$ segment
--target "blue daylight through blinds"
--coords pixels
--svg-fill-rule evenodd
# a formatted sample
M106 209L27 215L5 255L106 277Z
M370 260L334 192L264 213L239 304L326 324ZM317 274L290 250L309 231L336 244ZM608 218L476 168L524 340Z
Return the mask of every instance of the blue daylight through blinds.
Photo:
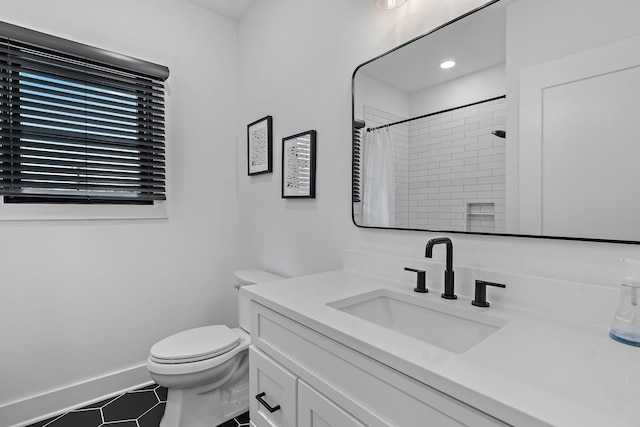
M165 198L164 79L10 39L0 36L0 195L5 195L5 202L102 203L151 203Z

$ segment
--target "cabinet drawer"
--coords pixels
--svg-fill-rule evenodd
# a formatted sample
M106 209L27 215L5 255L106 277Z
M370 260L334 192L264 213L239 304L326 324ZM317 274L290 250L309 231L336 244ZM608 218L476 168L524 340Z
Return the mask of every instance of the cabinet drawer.
M298 384L298 427L367 427L332 402L299 379Z
M297 378L290 372L270 359L252 346L249 348L250 366L250 418L256 427L296 427L296 420Z

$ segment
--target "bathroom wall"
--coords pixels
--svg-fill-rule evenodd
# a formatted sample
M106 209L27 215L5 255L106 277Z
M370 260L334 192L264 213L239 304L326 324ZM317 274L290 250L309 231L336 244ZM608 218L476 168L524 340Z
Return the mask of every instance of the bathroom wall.
M506 65L502 63L474 72L470 74L432 86L412 94L409 99L411 115L417 116L453 108L482 100L504 95L506 91L505 83L506 79Z
M241 136L245 124L266 114L274 115L274 158L278 160L281 152L281 138L307 128L318 129L317 199L308 201L286 201L280 198L280 163L276 160L274 174L258 178L246 177L244 141L239 141L239 161L238 174L243 244L249 248L246 259L263 267L271 267L283 274L296 275L340 268L343 248L417 258L423 257L425 241L441 233L362 229L351 224L350 176L351 172L351 99L350 95L351 75L358 65L484 2L480 0L457 1L437 0L426 2L410 1L402 8L392 11L377 10L372 0L314 2L310 0L271 0L259 3L239 22L240 110L240 126L236 132ZM606 286L617 286L624 269L619 257L640 257L640 247L631 245L490 236L472 236L452 234L455 250L454 263L466 266L585 282ZM612 4L589 0L589 8L598 7L617 12L632 2L619 0ZM561 6L570 10L581 10L586 2L579 0L565 0ZM558 22L557 29L565 34L572 34L563 22ZM444 261L444 250L435 250L435 258ZM615 19L602 19L602 25L617 25ZM553 7L550 0L547 16L554 16ZM562 42L570 43L572 39L565 37Z
M364 106L368 106L378 108L396 116L407 118L411 117L410 102L409 97L407 93L390 85L373 78L363 72L359 72L356 81L357 86L355 91L358 95L354 100L354 114L356 119L362 119L364 116Z
M266 114L274 116L274 159L281 158L281 138L309 128L318 130L317 196L316 200L285 200L280 198L281 165L277 159L272 176L248 177L244 171L246 149L244 141L239 142L238 182L243 241L249 245L247 256L257 265L271 268L284 275L296 275L333 269L341 267L342 250L353 245L362 232L351 223L351 75L359 64L468 10L482 2L476 0L457 1L409 2L401 8L390 12L376 9L372 0L314 2L310 0L272 0L258 3L239 21L240 122L239 135L245 125Z
M128 387L149 379L144 365L150 346L159 339L186 328L216 323L236 324L232 270L249 266L238 259L237 232L238 228L235 171L237 68L236 22L211 13L189 1L161 0L117 0L101 1L67 0L0 0L0 10L5 21L166 65L172 70L167 84L168 102L168 219L151 220L49 221L0 221L0 267L2 271L0 305L0 425L7 426L20 421Z

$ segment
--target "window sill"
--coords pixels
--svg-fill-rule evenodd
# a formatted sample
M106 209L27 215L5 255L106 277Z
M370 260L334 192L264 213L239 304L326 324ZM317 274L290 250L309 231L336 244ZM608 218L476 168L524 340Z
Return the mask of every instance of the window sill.
M131 219L168 219L166 201L157 202L152 205L91 205L53 204L5 204L0 199L0 221L31 221L66 220L108 220Z

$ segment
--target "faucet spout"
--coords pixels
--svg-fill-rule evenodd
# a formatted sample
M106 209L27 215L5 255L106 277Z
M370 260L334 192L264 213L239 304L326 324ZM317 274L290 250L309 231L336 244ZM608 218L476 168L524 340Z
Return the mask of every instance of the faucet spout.
M444 274L444 292L441 296L446 299L458 299L454 292L454 282L453 259L453 244L450 238L444 237L430 239L427 243L425 250L425 258L432 258L433 247L438 244L446 244L446 266Z
M450 238L444 237L439 238L435 238L428 241L425 249L425 257L432 258L433 247L438 244L446 244L446 270L453 271L453 244Z

